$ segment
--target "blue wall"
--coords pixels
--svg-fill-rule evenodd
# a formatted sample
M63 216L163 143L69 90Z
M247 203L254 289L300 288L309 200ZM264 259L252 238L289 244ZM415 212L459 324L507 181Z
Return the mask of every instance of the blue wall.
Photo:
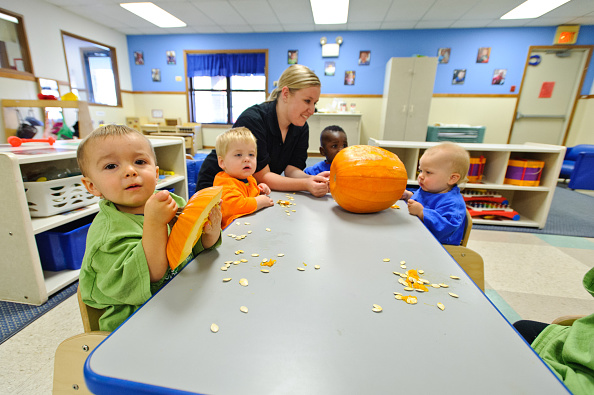
M531 27L525 28L457 29L417 30L312 32L233 34L144 35L127 37L133 88L134 91L185 91L185 78L180 82L175 81L175 76L184 76L183 50L262 49L269 49L269 92L273 89L272 84L287 66L287 50L299 50L298 62L312 68L322 80L322 93L335 94L382 95L385 66L390 57L407 57L416 55L437 56L438 47L451 47L450 63L438 65L434 93L441 94L510 94L510 87L515 84L517 93L521 83L529 47L536 45L551 45L556 31L556 27ZM338 35L344 38L339 58L322 58L319 41L322 36L327 37L329 43L333 43ZM594 26L581 26L577 45L594 45ZM475 63L479 47L492 47L489 63ZM491 85L494 69L508 69L504 85ZM467 69L465 84L452 85L453 69ZM594 67L590 67L581 94L588 95L594 81ZM358 57L361 50L371 50L371 60L369 66L358 66ZM356 74L355 86L344 85L344 74L345 70L354 70ZM324 65L325 61L334 61L336 65L336 76L324 76ZM134 65L133 51L144 51L144 65ZM168 65L166 61L166 51L176 51L177 65ZM152 82L151 68L159 68L161 72L161 82Z

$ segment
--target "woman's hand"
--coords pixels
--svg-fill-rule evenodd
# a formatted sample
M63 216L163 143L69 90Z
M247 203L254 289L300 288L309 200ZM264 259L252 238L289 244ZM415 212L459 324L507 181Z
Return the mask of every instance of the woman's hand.
M307 185L307 189L310 193L316 197L321 197L326 195L329 191L329 179L320 175L312 176L308 181Z

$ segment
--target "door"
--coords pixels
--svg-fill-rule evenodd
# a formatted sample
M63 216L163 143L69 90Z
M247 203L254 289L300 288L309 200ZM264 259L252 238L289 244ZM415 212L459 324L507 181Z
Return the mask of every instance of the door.
M585 71L592 47L531 47L525 72L510 136L509 143L518 144L529 142L562 145L564 141L573 113L576 98L581 87L582 77Z

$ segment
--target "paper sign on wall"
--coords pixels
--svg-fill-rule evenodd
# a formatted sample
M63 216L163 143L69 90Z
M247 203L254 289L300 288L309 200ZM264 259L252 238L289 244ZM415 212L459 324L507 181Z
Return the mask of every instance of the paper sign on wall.
M551 98L553 91L555 83L556 82L543 82L542 86L540 91L539 98Z

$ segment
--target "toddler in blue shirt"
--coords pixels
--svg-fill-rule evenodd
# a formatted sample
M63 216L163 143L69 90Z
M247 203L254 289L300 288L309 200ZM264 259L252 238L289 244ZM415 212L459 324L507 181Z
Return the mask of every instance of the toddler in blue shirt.
M339 151L348 146L347 136L344 130L339 126L333 125L325 128L320 135L320 149L319 147L320 154L327 158L312 166L305 168L304 172L309 175L317 175L320 173L330 170L331 164L334 158Z

